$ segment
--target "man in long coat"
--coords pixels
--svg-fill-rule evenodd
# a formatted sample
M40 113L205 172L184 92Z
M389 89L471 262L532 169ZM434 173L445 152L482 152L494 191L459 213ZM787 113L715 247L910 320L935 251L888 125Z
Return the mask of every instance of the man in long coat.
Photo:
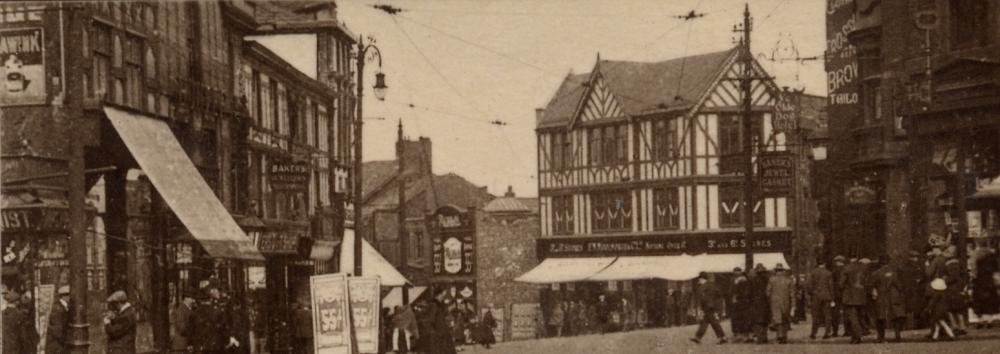
M236 340L236 334L233 328L233 316L231 310L225 302L218 284L218 280L213 277L203 289L202 299L196 308L196 314L192 323L191 337L189 339L195 353L221 353L232 348L238 347L242 344Z
M185 292L180 303L175 306L170 313L171 337L171 351L175 353L186 353L190 352L190 348L191 325L193 317L196 296L190 292Z
M810 337L811 339L815 339L819 327L823 325L824 329L823 339L830 338L832 331L832 313L831 308L833 297L833 273L826 268L825 262L820 261L816 268L810 273L807 285L807 290L809 295L812 300L812 312L813 320Z
M31 319L26 312L19 308L20 304L20 296L16 291L4 289L3 297L2 324L2 343L0 346L3 354L14 354L31 353L36 351L35 344L31 339L31 334L27 332L34 326L30 326Z
M47 326L45 342L45 353L50 354L62 354L69 353L69 322L70 318L69 311L69 297L70 293L68 285L63 285L57 290L58 299L52 306Z
M135 310L127 300L127 296L124 291L119 290L111 294L107 300L111 310L104 319L105 331L107 335L107 352L110 354L136 354L135 340L137 320Z
M861 324L861 314L868 302L868 281L867 277L868 273L865 268L870 263L867 259L863 259L860 263L851 263L845 266L843 277L840 284L842 291L842 303L844 304L846 316L849 324L849 329L852 338L851 343L856 344L861 343L861 339L863 331Z
M770 303L767 295L768 273L762 264L757 264L749 279L750 297L750 306L749 317L752 325L755 338L758 344L764 344L768 343L768 325L770 321Z
M777 332L778 342L783 344L787 342L787 331L789 331L791 310L794 292L794 286L793 281L786 272L783 264L779 263L775 266L775 274L770 277L766 290L770 304L771 316L771 322L776 328Z
M843 270L845 266L845 257L841 255L838 255L833 258L833 263L831 269L833 285L833 297L831 307L831 337L838 337L840 334L840 330L841 324L845 322L844 315L844 306L842 303L842 289L840 286L843 275ZM846 333L846 324L845 326L845 335Z
M423 304L424 311L420 315L420 317L426 317L425 327L420 328L420 338L421 352L427 354L455 354L454 336L446 318L447 315L445 306L441 300L446 294L446 289L439 289L436 293L434 298L428 301Z
M885 330L887 324L891 324L893 328L896 342L901 341L901 332L906 314L903 287L898 276L898 272L888 261L882 261L883 266L874 273L875 290L873 296L875 300L877 337L877 341L881 343L885 341Z
M733 335L736 342L742 342L748 340L752 327L749 316L750 310L750 287L748 279L740 267L733 270L735 276L731 290L730 312L731 318L731 323Z
M927 286L927 282L920 257L921 253L911 250L908 259L898 271L898 278L901 285L906 310L910 328L921 328L925 322L923 309L925 308L925 290Z

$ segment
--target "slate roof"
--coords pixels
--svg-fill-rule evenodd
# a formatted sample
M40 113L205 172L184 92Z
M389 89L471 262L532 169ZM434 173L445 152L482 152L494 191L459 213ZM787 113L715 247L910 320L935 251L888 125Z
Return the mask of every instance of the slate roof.
M603 77L613 95L617 98L625 114L632 116L648 113L653 110L671 109L685 109L696 103L710 87L726 61L736 54L736 48L729 50L679 58L658 62L643 62L600 60L594 67ZM591 73L566 76L553 98L548 103L538 124L538 128L558 127L570 123L583 96L587 90L584 84L590 80Z
M390 160L388 161L374 161L364 162L362 166L362 194L365 199L369 197L371 193L379 188L396 176L398 167L396 160Z
M508 197L500 197L488 202L483 208L484 211L498 213L516 213L531 212L531 209L520 200L524 198Z

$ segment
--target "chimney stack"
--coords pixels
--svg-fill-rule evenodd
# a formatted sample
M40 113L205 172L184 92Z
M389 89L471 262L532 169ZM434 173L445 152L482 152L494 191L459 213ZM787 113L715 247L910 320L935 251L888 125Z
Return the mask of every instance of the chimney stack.
M504 197L509 198L514 198L515 196L515 194L512 189L512 186L509 185L507 191L504 196Z

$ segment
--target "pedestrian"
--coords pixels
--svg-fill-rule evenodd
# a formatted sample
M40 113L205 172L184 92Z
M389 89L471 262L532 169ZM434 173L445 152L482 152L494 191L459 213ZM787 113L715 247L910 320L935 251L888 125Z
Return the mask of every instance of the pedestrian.
M635 328L636 318L636 311L635 306L624 297L622 297L621 300L620 307L619 305L621 316L621 329L624 331L630 331Z
M859 344L863 335L863 328L861 324L861 317L865 307L868 302L868 285L867 272L865 268L870 262L866 257L858 262L849 263L844 269L844 273L840 285L842 289L842 302L845 307L845 313L849 324L848 329L851 335L851 344Z
M465 332L468 326L468 317L462 306L463 306L460 298L449 312L452 320L452 328L455 346L465 345L467 340Z
M844 306L842 303L842 289L840 285L843 277L843 270L845 267L846 258L842 255L838 255L833 258L833 265L831 271L833 275L833 298L831 306L831 337L838 337L840 334L840 328L842 323L845 323L844 318ZM845 327L845 335L846 333L846 325Z
M50 311L45 340L45 353L52 354L64 354L69 353L69 325L70 321L69 312L70 290L68 284L58 287L57 298Z
M766 290L770 304L771 316L771 324L776 327L778 344L787 344L787 333L790 328L791 307L794 300L793 287L793 280L789 277L783 264L777 263L774 269L775 273L769 279Z
M767 287L769 280L769 275L766 269L763 265L758 263L755 267L749 278L750 300L750 308L749 315L753 330L756 344L768 344L768 329L771 318L770 303L767 293Z
M557 337L561 337L564 323L565 315L562 302L556 300L553 304L548 323L552 329L552 333Z
M397 305L391 319L391 345L387 346L397 353L405 353L413 350L413 346L411 342L411 337L420 337L417 319L412 309L409 305Z
M295 354L311 354L314 348L313 341L313 330L312 311L307 299L299 298L294 305L292 316L293 349Z
M107 299L109 310L105 315L103 321L107 338L107 352L110 354L136 354L135 342L136 330L136 316L135 311L131 304L128 302L127 295L124 290L118 290L111 294Z
M232 312L223 297L217 278L212 278L207 281L200 294L201 300L197 305L191 331L192 335L189 339L195 353L222 353L233 348L239 348L242 344L236 339L237 334L234 328Z
M885 331L887 325L891 325L894 331L895 338L895 342L901 341L901 332L906 314L906 310L903 287L895 267L888 263L888 259L883 256L882 267L874 273L874 277L873 281L876 285L875 291L873 292L876 306L876 314L877 342L881 343L885 341Z
M946 281L942 278L936 278L930 282L930 284L927 295L928 299L928 304L926 310L932 325L931 339L937 341L942 330L947 334L949 340L955 339L955 335L948 323L948 313L950 309L948 302L948 298Z
M925 306L925 296L926 282L921 260L921 253L913 250L910 250L908 259L898 271L898 278L901 285L904 299L908 325L905 327L914 329L921 328L924 322L923 310Z
M197 296L192 291L185 291L180 302L170 311L170 326L171 348L172 352L177 353L188 353L193 349L189 339L191 335L192 323Z
M810 339L816 339L818 328L822 326L825 330L822 339L827 339L831 337L832 331L832 307L835 306L832 302L833 298L833 273L827 269L824 261L820 261L815 269L810 273L805 287L812 301L811 305L812 311L812 325L810 335Z
M697 299L703 313L703 315L699 322L699 326L694 336L689 340L695 343L701 343L701 339L710 325L716 336L719 340L719 344L727 343L727 339L725 333L721 327L717 311L719 310L718 306L722 299L719 291L715 284L705 272L701 272L697 279L698 286L697 291Z
M478 326L474 335L476 342L482 345L484 348L488 349L497 342L493 332L498 324L489 307L483 314Z
M993 274L997 272L1000 261L996 251L989 246L985 245L978 248L975 257L975 276L972 283L972 298L973 310L982 320L980 327L989 326L989 321L997 316L1000 312L1000 295L997 288L993 282Z
M446 289L437 289L433 298L424 302L425 311L420 316L427 317L427 327L419 329L421 350L425 354L456 354L453 332L448 323L446 309L443 300L447 294Z
M36 318L34 310L35 310L33 295L30 290L25 290L22 294L17 308L21 311L23 316L28 319L22 329L22 334L24 337L25 343L28 348L37 348L40 340L36 324L34 319Z
M575 306L577 323L575 325L578 334L585 334L589 333L590 326L590 322L588 312L588 307L582 299L577 301L577 305Z
M806 321L807 298L805 284L805 276L801 274L794 277L794 301L792 321L793 324L797 324L800 322Z
M612 306L607 300L605 294L601 294L598 296L598 300L595 305L596 324L599 328L600 334L605 334L609 329L609 317L612 310Z
M731 292L730 301L732 308L730 312L731 326L734 342L738 343L748 341L750 336L751 326L749 317L750 305L750 287L748 279L740 267L738 267L733 270L734 276L733 284L731 288Z
M667 295L665 300L664 313L664 325L667 327L671 327L675 325L679 325L678 295L675 289L667 289Z
M2 328L2 354L19 354L37 352L36 346L32 344L31 336L28 332L28 323L33 320L28 317L26 312L19 308L21 297L15 290L9 289L5 289L3 293Z
M576 323L578 322L576 318L577 314L576 305L572 300L568 300L565 302L564 319L564 332L567 336L571 336L575 334L576 328Z
M949 295L949 299L950 311L949 315L955 334L960 336L966 334L966 322L968 310L968 305L965 294L966 285L965 272L962 266L952 251L952 248L945 252L947 259L945 267L945 278L948 288L946 291Z

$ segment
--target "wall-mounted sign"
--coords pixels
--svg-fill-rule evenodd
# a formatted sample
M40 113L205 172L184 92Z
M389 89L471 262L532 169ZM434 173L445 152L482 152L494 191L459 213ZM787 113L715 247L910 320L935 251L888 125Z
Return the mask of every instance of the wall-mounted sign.
M849 204L874 204L876 201L876 194L875 190L866 186L856 185L848 188L845 192L845 198Z
M759 186L760 190L764 197L782 197L791 195L794 188L794 156L788 153L767 153L759 156L760 177Z
M469 219L469 214L453 206L444 206L437 209L434 213L429 216L428 220L431 228L446 231L456 231L471 227L471 223Z
M474 275L475 252L474 247L474 232L470 221L471 217L469 213L452 206L446 206L440 208L427 218L429 231L432 235L432 257L434 266L433 270L434 274L461 275Z
M68 209L52 208L10 208L0 211L0 232L40 232L44 231L59 232L68 232Z
M781 133L793 131L797 128L795 97L789 93L781 93L775 107L775 113L772 121L773 131L776 133Z
M291 162L287 163L272 163L269 167L269 183L273 191L285 191L300 192L308 190L311 171L311 166L305 162Z
M512 304L510 314L511 336L511 340L530 339L535 339L538 332L538 327L541 317L541 311L540 304L536 303L525 303L523 304Z
M611 237L545 238L537 240L538 254L540 258L559 257L591 257L676 255L685 254L693 255L707 253L711 254L740 253L745 251L747 245L742 231L705 234L631 236ZM790 250L790 231L764 231L755 233L751 245L754 252L782 252Z
M300 240L299 235L293 233L268 231L261 234L257 245L260 252L274 254L297 254Z
M3 85L0 89L0 106L46 104L46 88L43 29L39 28L0 29L0 77L3 81Z
M263 130L257 127L250 127L249 138L249 142L268 148L274 149L278 149L286 151L289 149L287 138L279 136L275 133Z
M443 244L443 267L446 273L456 274L462 271L462 243L458 238L450 237Z

